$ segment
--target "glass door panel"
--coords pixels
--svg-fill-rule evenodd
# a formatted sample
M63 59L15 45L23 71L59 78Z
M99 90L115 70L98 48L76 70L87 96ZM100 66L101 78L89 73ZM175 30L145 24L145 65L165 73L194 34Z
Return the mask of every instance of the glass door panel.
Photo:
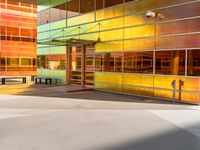
M89 85L90 86L94 85L94 78L95 64L95 60L94 45L86 45L84 46L78 46L70 47L70 84L75 84L85 86Z
M82 83L82 59L83 61L82 52L82 47L71 47L70 50L70 57L71 62L70 65L71 63L70 72L70 84L76 84L81 85Z
M84 73L85 77L85 85L94 85L94 79L95 63L95 50L94 45L86 45L85 48L85 69Z

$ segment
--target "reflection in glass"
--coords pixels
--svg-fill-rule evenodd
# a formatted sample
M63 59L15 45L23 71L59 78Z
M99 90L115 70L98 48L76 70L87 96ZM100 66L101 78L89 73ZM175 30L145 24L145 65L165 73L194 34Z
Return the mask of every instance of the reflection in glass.
M86 13L92 11L94 11L94 0L80 0L80 13Z
M32 64L32 59L28 58L21 58L21 65L24 66L31 66Z
M95 57L96 67L96 71L107 72L121 72L122 70L122 53L99 53L101 54L96 54Z
M156 74L173 75L185 75L185 51L158 51L160 52L156 52L156 69L155 67Z
M73 71L81 71L82 65L82 48L80 47L72 47L71 50L71 62L72 60L71 69Z
M47 67L46 66L47 62L46 61L46 57L44 56L38 56L37 63L37 67L40 69L46 69Z
M200 76L200 50L189 50L188 53L188 63L187 68L188 76Z
M51 8L49 8L50 14L49 22L52 22L64 19L66 19L66 15L67 13L66 8L67 10L66 5L66 3L62 4L57 6L55 6Z
M153 52L128 52L124 54L124 72L127 73L148 73L152 74L153 72Z
M38 68L43 69L61 70L64 70L66 67L66 59L65 55L48 55L46 56L38 56L37 65L38 63Z
M67 17L70 18L76 16L78 16L80 12L79 7L80 3L79 5L79 0L72 0L68 2L67 3Z
M96 0L96 10L103 9L104 7L104 0Z
M82 83L82 73L81 72L73 71L71 73L71 80L70 78L71 84L76 84L81 85Z
M106 7L110 7L116 5L124 3L123 2L123 0L104 0L105 6Z
M19 58L7 58L7 66L19 66Z

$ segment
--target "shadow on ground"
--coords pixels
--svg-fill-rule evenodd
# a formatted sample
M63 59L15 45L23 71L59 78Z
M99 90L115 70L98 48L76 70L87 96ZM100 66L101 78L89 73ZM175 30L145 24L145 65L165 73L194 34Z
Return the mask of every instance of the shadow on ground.
M171 106L172 102L171 101L167 101L163 99L159 99L141 96L138 96L123 94L106 92L93 90L92 91L89 87L90 90L86 91L79 91L79 90L86 89L86 90L89 88L84 87L74 86L65 85L67 86L59 85L61 86L52 86L40 84L29 83L25 84L13 83L13 84L9 82L7 85L0 85L0 94L16 95L33 96L37 97L54 98L65 98L77 100L82 100L103 101L124 102L146 103L161 104L170 104ZM72 91L70 90L74 91L78 90L78 91L79 92L65 92L68 91ZM181 103L177 103L177 105L179 104Z
M18 95L33 96L57 98L68 98L76 100L76 99L81 100L85 100L102 101L106 101L123 102L127 102L144 103L163 104L170 104L171 106L172 102L171 101L167 101L163 99L157 99L148 97L133 95L129 95L117 93L114 93L102 91L97 90L81 91L69 93L65 92L68 90L79 90L83 88L81 87L73 86L56 86L32 85L28 88L38 89L36 91L32 92L31 91L29 92L19 93L15 95ZM87 89L88 88L84 88L83 89ZM179 104L181 103L176 103Z
M98 148L95 148L95 150L199 150L200 148L200 138L197 136L187 131L189 131L199 128L200 124L197 124L186 127L184 130L180 128L176 128L162 132L158 133L157 130L155 135L147 136L141 139L139 138L133 137L133 140L126 141L122 141L118 143L111 144L106 146L102 146Z

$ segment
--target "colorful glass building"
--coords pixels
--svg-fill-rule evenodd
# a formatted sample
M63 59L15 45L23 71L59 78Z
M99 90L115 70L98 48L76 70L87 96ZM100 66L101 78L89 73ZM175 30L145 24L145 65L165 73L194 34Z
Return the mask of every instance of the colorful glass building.
M172 83L176 82L175 98L180 101L196 103L200 102L200 36L200 0L39 0L38 3L38 64L38 76L48 76L60 79L60 83L88 86L93 86L97 89L116 92L149 96L160 97L171 99L173 98L173 88Z
M36 75L36 60L37 56L36 51L37 44L36 40L37 36L37 4L36 0L0 0L0 76L27 76Z

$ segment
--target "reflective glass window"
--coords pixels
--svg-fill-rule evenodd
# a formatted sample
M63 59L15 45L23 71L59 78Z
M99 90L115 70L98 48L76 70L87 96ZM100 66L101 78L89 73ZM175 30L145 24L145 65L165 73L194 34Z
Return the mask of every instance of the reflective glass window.
M110 7L116 5L124 3L123 2L123 0L104 0L105 6L106 7Z
M7 35L19 36L19 28L15 27L7 27Z
M24 66L31 66L32 64L32 59L28 58L21 58L21 65Z
M61 6L59 5L54 7L53 7L49 9L50 13L50 15L49 18L50 16L49 21L52 22L62 19L61 18Z
M72 0L68 2L67 3L67 17L69 18L79 15L80 11L79 4L79 0Z
M6 67L6 58L1 57L0 60L0 71L5 71Z
M28 36L28 37L32 36L32 30L30 29L21 28L20 30L21 36Z
M65 61L65 56L57 55L48 55L47 58L47 69L57 70L61 70L65 69L66 66Z
M127 73L141 73L152 74L153 72L153 52L128 52L124 53L124 72Z
M19 58L7 58L7 66L19 66Z
M94 11L94 0L80 0L80 12L82 13L86 13L92 11Z
M188 53L188 57L187 66L188 64L187 68L188 76L200 76L200 50L189 50Z
M67 7L66 3L63 3L63 4L56 6L53 7L49 9L50 13L50 17L49 21L52 22L64 19L66 19L67 11L66 12L67 8Z
M6 27L4 26L0 26L0 34L4 34L2 35L6 34Z
M47 56L38 56L37 63L38 68L41 69L45 69L46 67L47 62L46 57Z
M156 52L156 69L155 67L156 74L173 75L185 75L185 51L158 51L160 52Z
M96 54L95 59L96 67L96 71L107 72L121 72L122 70L122 53L103 53L101 54Z
M96 10L103 9L104 7L104 0L96 0Z
M45 10L39 13L40 20L39 23L41 24L45 24L50 22L50 12L48 8L47 10Z
M38 68L43 69L59 70L64 70L66 67L66 56L64 55L48 55L46 56L38 56L37 65L38 63Z
M61 17L60 15L61 19L66 19L67 13L67 4L65 3L60 5Z
M0 58L0 66L5 66L6 64L6 58Z

